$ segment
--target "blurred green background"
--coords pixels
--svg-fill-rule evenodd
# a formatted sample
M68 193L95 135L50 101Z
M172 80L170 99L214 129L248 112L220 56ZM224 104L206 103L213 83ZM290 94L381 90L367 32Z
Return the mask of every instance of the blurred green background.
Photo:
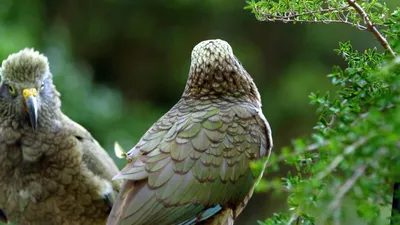
M33 47L49 57L56 85L62 96L63 110L67 115L87 128L92 134L111 154L121 168L124 160L115 159L112 144L117 140L127 150L137 142L143 133L179 99L187 80L191 49L199 42L206 39L219 38L228 41L248 72L252 75L261 93L264 113L272 126L276 152L296 137L309 135L316 121L315 109L309 105L308 94L312 91L333 89L326 75L330 73L332 65L346 65L333 51L340 41L350 40L359 51L378 45L372 35L346 25L308 25L258 22L250 12L242 8L247 4L243 1L221 0L166 1L126 0L71 0L65 1L43 0L0 0L0 59L5 59L8 55L25 47ZM256 220L262 220L285 206L282 197L271 194L255 194L237 224L256 224ZM397 0L386 1L393 9ZM267 172L266 177L278 176Z

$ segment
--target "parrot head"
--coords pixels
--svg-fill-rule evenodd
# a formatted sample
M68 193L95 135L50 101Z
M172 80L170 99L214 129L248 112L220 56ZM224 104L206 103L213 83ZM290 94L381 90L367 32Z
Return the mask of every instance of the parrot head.
M0 71L1 82L0 83L0 120L11 119L20 123L29 123L33 130L37 130L39 120L43 118L51 116L51 112L60 106L59 99L59 93L56 91L52 82L52 76L49 70L49 66L47 58L38 52L27 48L10 55L7 59L3 61Z
M183 97L192 97L196 98L222 96L235 98L244 96L252 98L257 101L260 101L260 97L257 89L251 77L234 54L230 45L226 41L218 39L214 39L212 40L206 40L201 42L194 47L191 54L191 62L189 76Z

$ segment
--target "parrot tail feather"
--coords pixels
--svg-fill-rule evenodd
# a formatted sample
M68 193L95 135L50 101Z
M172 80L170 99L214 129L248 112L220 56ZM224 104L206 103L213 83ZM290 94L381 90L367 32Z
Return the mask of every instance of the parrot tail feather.
M224 209L217 214L205 221L199 224L204 225L232 225L234 224L234 220L233 213L232 209L228 208Z

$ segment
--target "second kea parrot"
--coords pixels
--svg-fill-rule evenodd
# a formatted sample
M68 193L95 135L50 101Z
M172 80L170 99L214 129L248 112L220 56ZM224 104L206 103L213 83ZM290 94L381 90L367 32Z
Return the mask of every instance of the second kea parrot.
M270 127L262 112L260 95L253 80L235 56L230 45L225 41L217 39L203 41L196 45L192 51L189 77L183 94L180 100L146 132L139 142L126 155L129 162L114 179L123 179L123 183L107 222L108 225L187 225L191 224L218 225L232 225L251 198L255 187L263 175L253 173L250 167L251 162L260 159L267 161L273 144Z

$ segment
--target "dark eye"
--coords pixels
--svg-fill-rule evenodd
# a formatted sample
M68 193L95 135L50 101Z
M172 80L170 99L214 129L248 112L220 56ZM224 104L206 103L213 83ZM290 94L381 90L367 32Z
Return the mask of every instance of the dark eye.
M44 85L44 81L43 83L42 81L40 89L43 90L45 83Z
M11 95L15 96L16 94L15 88L11 85L9 83L8 88Z

